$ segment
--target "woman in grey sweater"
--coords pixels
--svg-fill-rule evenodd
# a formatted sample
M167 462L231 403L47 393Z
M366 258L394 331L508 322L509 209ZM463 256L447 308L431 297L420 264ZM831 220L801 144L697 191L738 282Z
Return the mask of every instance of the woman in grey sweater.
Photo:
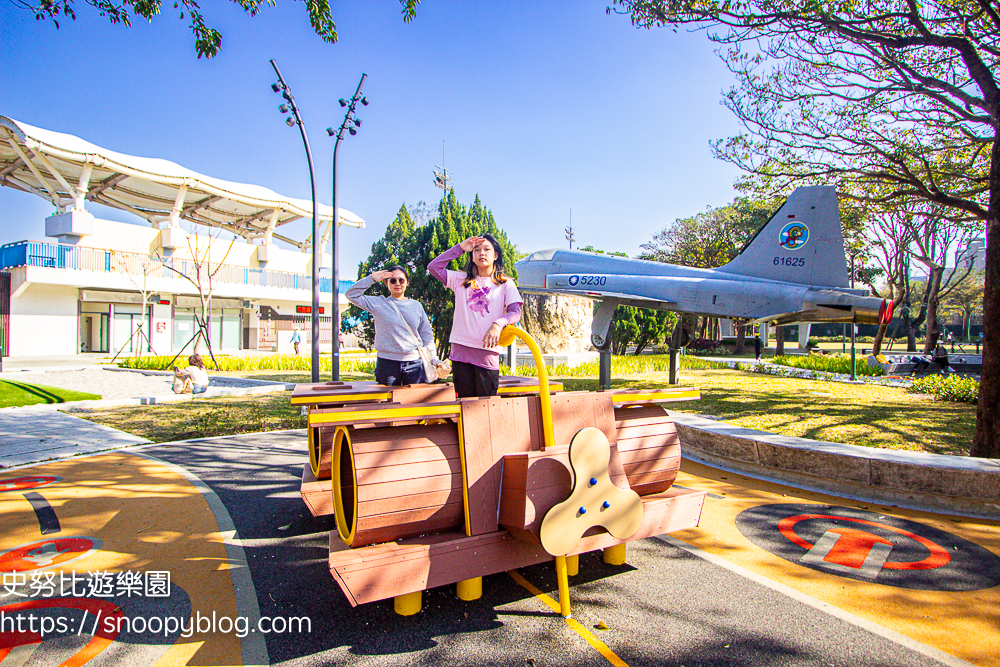
M378 383L388 385L407 385L425 382L423 366L416 348L423 346L429 349L441 375L446 375L448 368L437 359L431 328L422 304L404 296L409 281L406 271L400 266L393 266L389 270L377 271L355 283L346 293L346 298L353 304L373 315L375 326L375 346L377 353L375 376ZM375 282L387 281L390 296L367 296L363 293Z

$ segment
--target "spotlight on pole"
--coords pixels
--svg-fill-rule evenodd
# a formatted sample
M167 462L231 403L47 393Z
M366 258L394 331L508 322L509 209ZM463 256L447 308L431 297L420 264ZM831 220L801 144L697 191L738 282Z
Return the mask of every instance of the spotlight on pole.
M368 99L360 94L367 75L363 73L354 95L348 100L342 98L338 100L341 107L348 107L343 121L337 131L328 127L327 132L329 136L336 136L336 140L333 155L333 185L332 192L333 223L331 235L331 267L333 304L332 311L332 381L339 381L339 338L340 324L338 258L339 222L337 164L339 146L344 137L345 130L352 136L357 134L357 127L361 126L362 122L354 117L357 102L367 107Z
M314 383L319 383L319 349L320 329L318 316L319 310L319 270L320 258L318 238L319 218L315 174L311 152L305 128L297 106L289 88L282 76L274 59L270 62L279 80L270 87L276 93L280 92L288 104L279 105L278 110L282 113L293 113L285 121L289 127L299 126L301 136L307 157L312 195L312 234L311 238L312 256L312 270L311 281L312 295L311 318L311 378Z

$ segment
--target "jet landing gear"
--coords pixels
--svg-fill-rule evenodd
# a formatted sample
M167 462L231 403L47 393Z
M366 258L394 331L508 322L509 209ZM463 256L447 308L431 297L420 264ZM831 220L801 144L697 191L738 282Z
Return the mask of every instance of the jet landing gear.
M669 352L669 372L668 383L671 385L678 385L679 357L680 349L686 347L694 338L694 331L697 324L697 316L686 313L680 313L674 330L671 336Z
M599 391L610 389L611 375L611 350L612 336L610 332L610 324L619 301L611 299L599 301L593 316L591 342L599 353Z

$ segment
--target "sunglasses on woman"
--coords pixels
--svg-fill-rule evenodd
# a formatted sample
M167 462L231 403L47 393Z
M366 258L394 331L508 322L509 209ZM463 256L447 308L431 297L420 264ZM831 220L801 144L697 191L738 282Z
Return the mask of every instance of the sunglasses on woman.
M407 279L403 278L398 278L392 277L394 278L389 278L387 282L394 285L397 284L405 284Z

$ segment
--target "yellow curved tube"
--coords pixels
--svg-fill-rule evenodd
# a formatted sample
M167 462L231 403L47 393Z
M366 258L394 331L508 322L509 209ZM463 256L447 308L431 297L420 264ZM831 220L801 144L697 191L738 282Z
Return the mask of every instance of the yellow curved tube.
M527 332L513 325L507 325L502 331L499 338L498 344L505 347L510 345L516 337L521 339L530 349L537 369L540 393L542 414L543 436L542 450L548 447L554 446L554 435L552 423L552 416L549 386L546 367L543 361L541 352L537 344Z

